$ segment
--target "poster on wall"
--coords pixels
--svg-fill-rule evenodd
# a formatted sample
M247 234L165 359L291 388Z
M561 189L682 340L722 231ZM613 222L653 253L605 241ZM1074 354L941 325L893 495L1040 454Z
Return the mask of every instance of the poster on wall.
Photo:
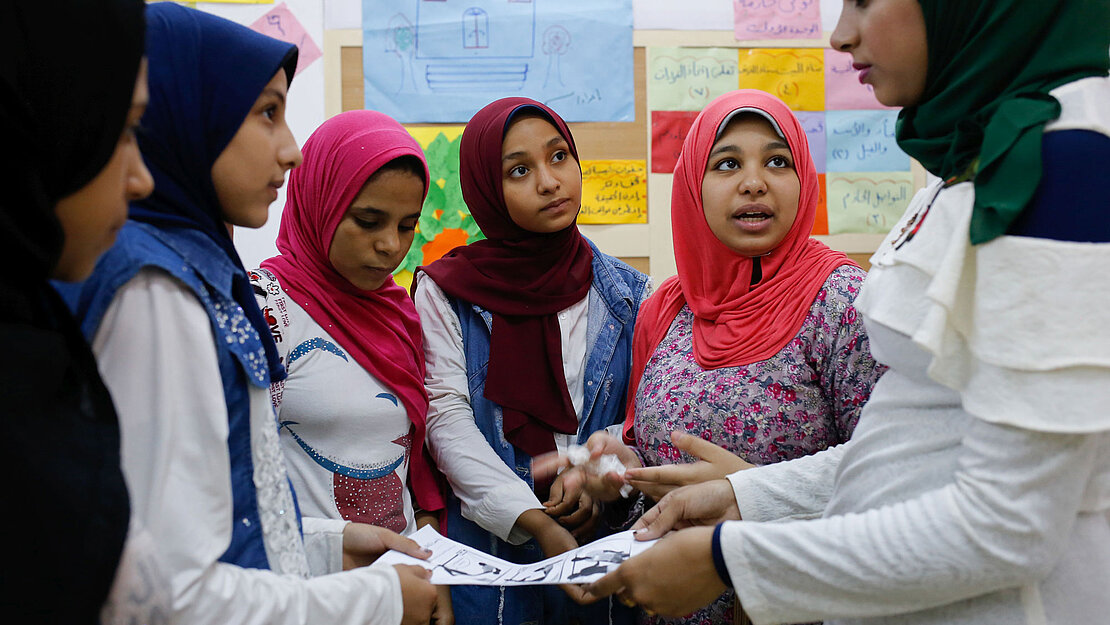
M631 0L562 0L558 2L535 0L363 0L363 62L365 107L386 113L405 123L465 123L479 108L500 97L527 96L549 105L568 121L634 121L634 92Z
M648 105L651 125L651 172L673 173L685 137L699 111L715 98L737 88L755 88L774 94L794 110L807 136L822 190L813 234L886 233L903 212L915 190L908 157L894 141L897 110L878 103L869 85L860 84L848 54L820 48L729 48L655 47L648 49L647 64Z

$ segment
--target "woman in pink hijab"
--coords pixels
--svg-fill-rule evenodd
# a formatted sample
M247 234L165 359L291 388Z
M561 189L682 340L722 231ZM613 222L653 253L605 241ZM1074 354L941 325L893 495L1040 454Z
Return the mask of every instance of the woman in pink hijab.
M430 179L421 147L400 124L388 116L374 111L349 111L329 119L316 130L303 147L304 163L292 173L276 246L280 253L249 274L289 377L271 386L271 396L278 418L285 457L303 516L337 520L337 529L347 522L362 522L406 534L435 519L434 513L444 507L436 471L424 445L428 401L424 389L425 364L419 318L406 290L395 283L391 275L410 248ZM449 594L440 600L436 622L450 622Z

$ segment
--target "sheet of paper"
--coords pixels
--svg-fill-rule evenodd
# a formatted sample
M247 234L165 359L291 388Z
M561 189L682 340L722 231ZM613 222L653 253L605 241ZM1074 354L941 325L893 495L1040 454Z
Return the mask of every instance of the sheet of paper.
M730 0L633 0L634 25L637 30L729 30L733 23L733 9Z
M893 109L878 102L871 85L859 83L859 72L852 67L852 56L847 53L829 49L824 49L826 106L827 110Z
M635 541L631 530L612 535L554 557L536 563L524 565L512 563L487 554L442 536L428 525L408 537L433 552L429 560L420 560L395 551L389 551L378 559L379 564L416 564L432 571L431 584L443 585L513 586L592 582L614 569L626 560L650 548L656 541Z
M478 109L495 99L507 96L527 96L553 107L566 121L633 121L634 115L632 0L562 0L558 2L487 0L363 0L363 60L365 107L387 113L402 122L466 122Z
M584 160L581 164L583 182L581 200L581 209L577 221L582 224L623 224L647 222L647 203L646 160Z
M887 233L902 215L914 193L913 175L908 172L826 173L828 224L828 234L851 233Z
M303 26L286 4L282 2L250 25L251 29L263 34L298 46L299 50L298 59L295 75L322 56L322 52Z
M739 50L739 87L759 89L775 95L781 99L794 111L819 111L824 109L825 90L823 66L824 56L821 48L744 48Z
M652 141L651 148L652 154L651 169L653 173L673 173L686 136L698 114L698 111L651 111L651 133Z
M738 87L738 68L736 48L651 47L648 51L647 85L649 110L686 111L700 111L713 99Z
M910 167L909 157L897 145L895 135L896 111L827 111L826 116L827 157L826 168L828 172L887 171L908 171Z
M735 38L739 41L775 39L820 39L822 35L822 28L819 10L820 4L818 0L733 0Z

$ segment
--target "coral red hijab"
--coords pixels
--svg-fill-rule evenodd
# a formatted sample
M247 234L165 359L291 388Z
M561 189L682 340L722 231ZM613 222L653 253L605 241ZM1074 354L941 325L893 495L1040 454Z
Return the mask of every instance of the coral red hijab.
M327 256L336 229L368 178L387 162L408 154L426 163L420 146L399 123L383 113L362 110L342 113L323 123L304 144L302 165L291 172L287 199L276 244L280 254L261 263L277 276L284 290L366 370L389 387L399 398L415 428L410 465L410 479L419 507L429 511L444 508L431 459L423 448L428 400L424 386L425 368L422 338L418 314L406 291L390 278L376 291L361 291L336 272ZM429 178L425 163L424 172L426 196Z
M799 331L818 293L833 269L854 262L810 237L819 196L818 178L803 128L788 107L779 99L762 91L746 89L731 92L718 97L698 115L684 142L674 176L672 196L672 232L678 275L668 280L641 307L634 332L632 368L624 433L629 442L634 419L635 398L644 367L684 304L694 312L693 345L697 363L705 369L740 366L767 359L781 350ZM760 258L762 278L752 285L753 260L734 252L714 236L704 217L701 193L703 176L721 124L737 109L757 109L774 119L789 145L800 183L799 205L794 224L777 247Z
M460 142L460 176L464 200L487 239L457 248L423 269L448 295L482 307L493 314L488 373L484 396L502 407L505 439L532 456L556 449L552 432L576 433L578 425L562 367L562 349L557 313L586 298L592 281L592 249L573 223L557 233L539 234L522 229L509 216L502 192L502 144L508 125L518 113L539 115L551 122L567 142L576 162L578 157L571 133L561 118L546 106L528 98L513 97L495 101L478 112L467 125Z

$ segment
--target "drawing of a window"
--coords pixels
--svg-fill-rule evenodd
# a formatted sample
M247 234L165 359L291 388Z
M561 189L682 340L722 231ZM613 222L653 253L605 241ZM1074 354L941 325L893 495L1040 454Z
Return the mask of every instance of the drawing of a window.
M535 53L535 30L536 26L535 3L530 0L420 0L417 4L416 58L426 63L424 77L428 87L434 91L488 91L495 93L518 91L523 88Z
M489 37L488 33L489 23L489 17L486 11L475 7L471 7L464 12L462 21L463 43L463 48L489 48Z

